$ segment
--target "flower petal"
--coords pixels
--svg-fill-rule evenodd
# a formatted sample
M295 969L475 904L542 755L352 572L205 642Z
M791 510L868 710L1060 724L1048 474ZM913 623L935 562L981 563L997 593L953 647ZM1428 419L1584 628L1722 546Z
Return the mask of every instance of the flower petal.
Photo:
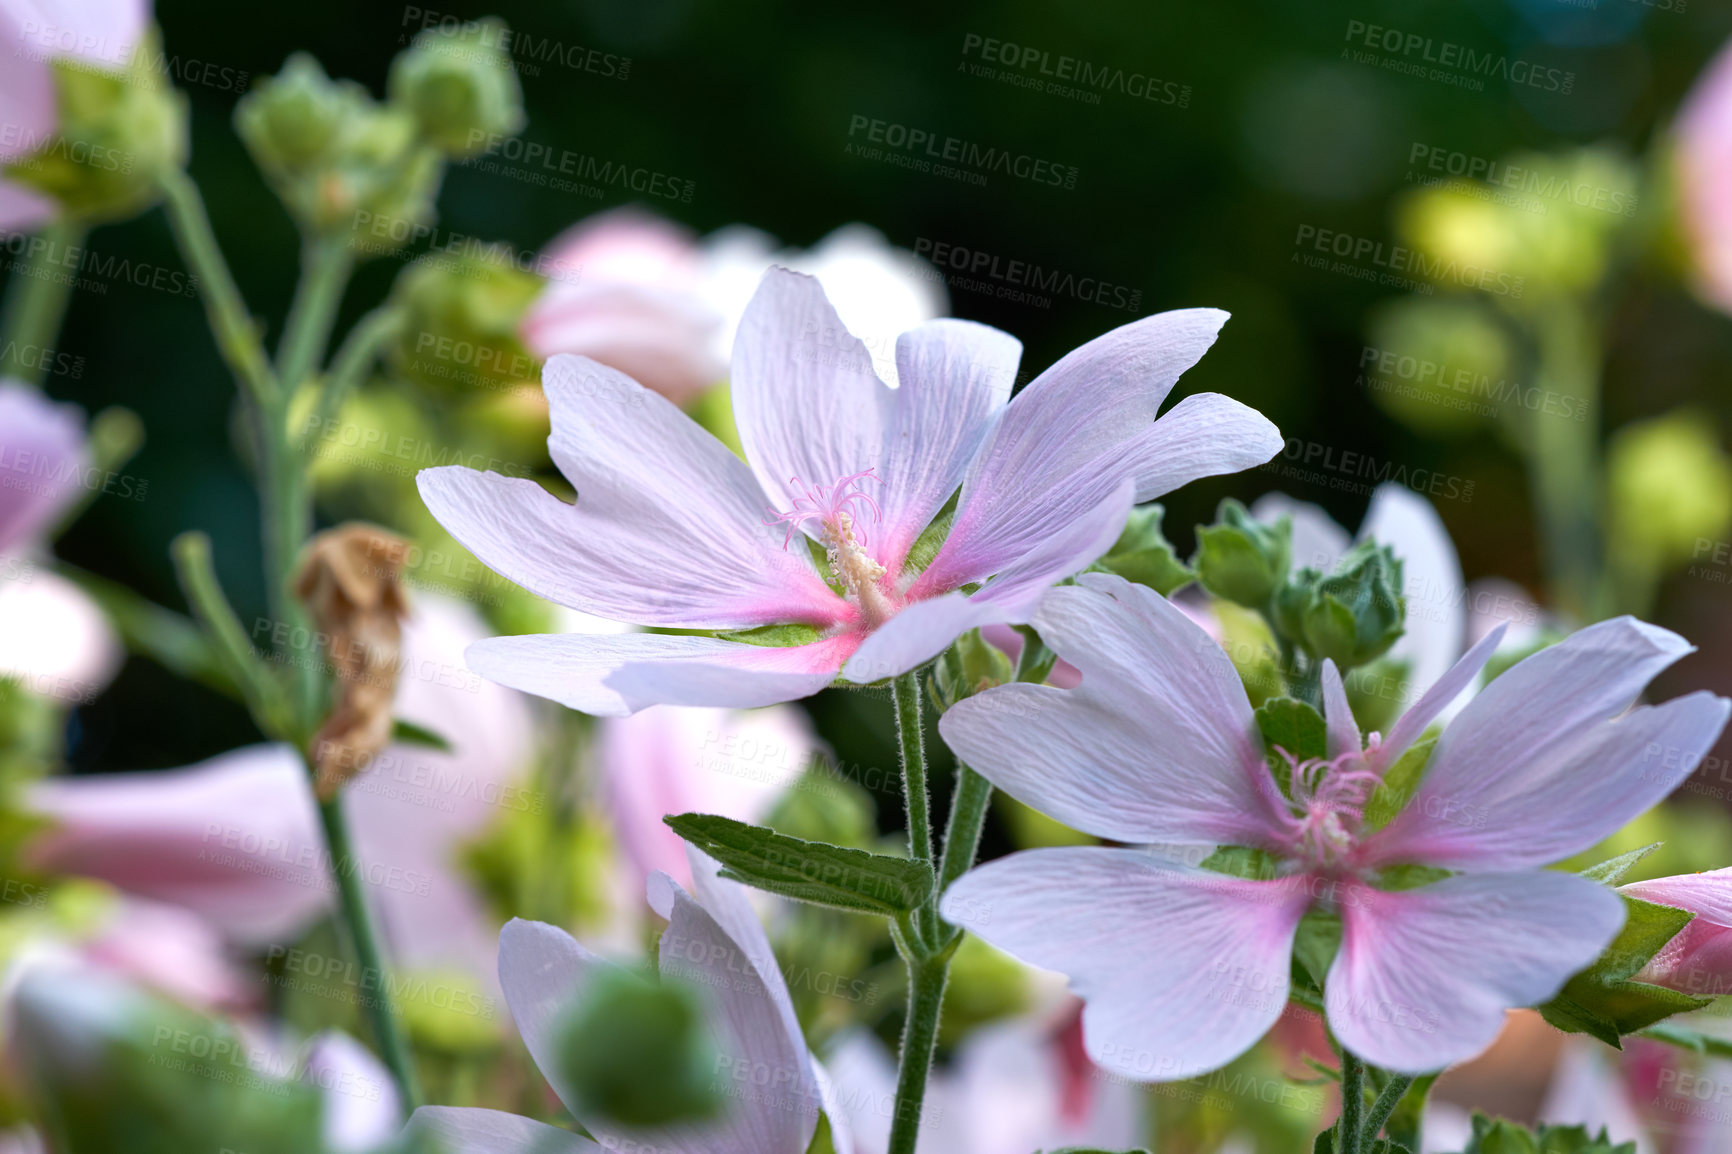
M1369 759L1373 767L1379 772L1386 770L1421 737L1432 722L1442 715L1479 675L1498 648L1504 635L1504 627L1500 626L1484 637L1447 672L1427 689L1416 703L1405 711Z
M1674 876L1632 883L1619 887L1619 891L1641 900L1685 910L1696 916L1649 961L1637 978L1706 997L1732 992L1732 867L1698 874Z
M1322 671L1322 688L1327 741L1326 752L1328 758L1334 759L1344 754L1361 752L1363 745L1359 730L1353 715L1339 671L1332 660L1325 659Z
M1162 313L1120 327L1072 351L1027 386L1008 406L989 443L975 460L964 483L955 524L938 555L910 591L917 596L931 596L992 575L1105 498L1123 479L1159 467L1130 453L1148 435L1150 448L1164 448L1150 430L1162 403L1181 373L1197 362L1213 342L1227 315L1217 309L1192 309Z
M44 530L75 496L83 483L86 458L82 418L74 406L55 404L24 384L0 381L0 554L26 544Z
M532 480L449 466L424 470L416 477L422 497L441 524L489 567L544 598L599 616L646 625L725 629L795 621L831 626L846 614L846 605L825 585L803 550L783 549L784 534L764 525L767 503L744 464L669 401L609 368L581 357L555 356L545 366L544 383L552 415L551 455L579 493L576 504L563 503Z
M566 932L548 924L514 918L500 930L498 978L521 1037L540 1072L564 1104L575 1113L576 1096L566 1083L558 1050L562 1017L596 976L613 965L590 952ZM589 1119L578 1118L595 1133Z
M869 549L880 563L900 565L909 547L958 488L969 465L1008 401L1021 353L1021 343L997 329L967 321L940 318L903 333L895 345L900 385L894 395L894 408L879 464L880 487L875 493L883 511L882 527L873 529Z
M431 1140L433 1148L448 1154L602 1154L602 1147L571 1132L507 1112L476 1108L422 1106L411 1116L406 1130L408 1134Z
M621 717L655 704L751 708L793 700L814 694L833 681L858 638L846 635L803 646L783 647L757 646L710 637L627 634L621 635L555 634L490 638L470 647L466 655L470 668L489 680L557 701L577 710L599 716Z
M1109 575L1085 574L1078 583L1048 592L1034 620L1043 640L1081 671L1082 685L1071 691L1027 684L1005 685L959 703L944 714L939 729L958 756L1014 797L1080 830L1121 841L1279 846L1283 839L1246 692L1224 652L1178 609L1152 591Z
M1242 471L1265 463L1281 451L1283 442L1278 428L1259 412L1227 396L1204 392L1184 398L1133 441L1126 454L1139 465L1134 474L1137 503L1152 500L1197 479Z
M1387 482L1377 487L1358 535L1360 541L1371 540L1390 547L1403 563L1403 594L1406 602L1405 631L1389 652L1391 658L1408 662L1406 681L1414 694L1421 693L1447 672L1466 643L1466 588L1455 546L1431 502L1401 484Z
M1139 851L1085 847L1026 851L973 870L951 886L941 905L943 917L1032 964L1068 975L1072 989L1086 1001L1083 1024L1087 1052L1102 1069L1141 1081L1170 1081L1215 1069L1249 1049L1278 1019L1288 997L1290 955L1296 927L1310 900L1304 887L1278 882L1254 882L1179 866Z
M1624 924L1624 904L1610 888L1574 874L1535 872L1458 876L1413 890L1389 892L1354 885L1342 903L1343 942L1327 978L1325 1000L1329 1025L1344 1046L1369 1063L1401 1073L1425 1073L1473 1057L1491 1044L1504 1024L1506 1010L1548 1000L1572 974L1591 964Z
M359 1154L382 1147L403 1127L402 1104L391 1074L376 1057L350 1035L332 1029L316 1037L308 1052L302 1078L323 1090L323 1133L328 1149L339 1154Z
M892 419L892 391L879 380L866 347L842 323L816 278L775 267L766 272L743 316L734 343L730 384L735 420L747 460L776 510L791 510L807 485L826 491L842 479L878 465Z

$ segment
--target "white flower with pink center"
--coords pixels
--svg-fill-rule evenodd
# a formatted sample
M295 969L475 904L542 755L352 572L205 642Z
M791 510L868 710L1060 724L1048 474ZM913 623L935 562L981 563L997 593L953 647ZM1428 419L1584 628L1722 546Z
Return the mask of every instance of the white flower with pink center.
M1441 734L1409 801L1385 821L1374 821L1367 806L1387 773L1477 676L1497 646L1501 629L1484 638L1383 735L1363 744L1333 664L1323 670L1326 757L1289 763L1292 784L1284 793L1267 765L1257 722L1238 676L1222 649L1176 607L1149 589L1101 574L1049 592L1032 620L1044 640L1082 674L1076 689L1020 684L993 689L950 708L939 725L949 746L1000 789L1075 828L1122 843L1259 848L1277 864L1273 878L1247 879L1181 864L1139 849L1091 847L1029 850L975 869L948 890L943 916L1030 963L1067 974L1084 1002L1088 1053L1107 1070L1150 1081L1182 1079L1230 1062L1272 1026L1289 1000L1290 957L1301 918L1316 908L1341 917L1342 942L1325 979L1328 1025L1347 1048L1374 1065L1407 1074L1435 1070L1476 1055L1496 1037L1508 1009L1543 1002L1600 955L1624 922L1623 905L1613 889L1585 877L1540 868L1592 846L1665 797L1690 774L1726 724L1729 702L1705 692L1632 709L1645 684L1691 648L1677 635L1625 617L1601 623L1520 662L1473 697Z
M1068 354L1010 399L1021 345L997 329L958 320L934 320L902 334L896 345L899 386L885 385L861 342L843 326L815 278L773 268L747 309L734 345L731 391L744 462L665 399L592 359L556 355L543 373L552 419L551 456L578 493L575 503L562 502L533 481L449 466L420 473L421 495L439 522L488 566L546 599L595 616L644 626L726 633L783 624L809 627L795 645L766 645L724 636L648 634L503 637L470 648L469 666L487 678L599 715L621 716L655 704L752 708L811 695L838 679L867 684L914 670L974 626L1025 622L1045 588L1085 568L1112 547L1131 507L1200 477L1242 470L1271 458L1282 441L1263 416L1220 394L1198 393L1159 413L1177 378L1208 350L1227 315L1207 308L1166 312L1120 327ZM957 507L937 553L912 548L955 494Z

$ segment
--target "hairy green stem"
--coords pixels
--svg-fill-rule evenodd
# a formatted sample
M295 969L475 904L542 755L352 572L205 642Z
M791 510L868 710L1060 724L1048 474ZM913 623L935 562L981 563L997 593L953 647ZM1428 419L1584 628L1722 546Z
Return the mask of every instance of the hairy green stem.
M1360 1146L1364 1150L1369 1150L1377 1136L1415 1080L1413 1076L1392 1074L1375 1100L1363 1123Z
M1341 1109L1336 1132L1335 1154L1359 1154L1361 1118L1363 1113L1363 1063L1343 1046L1341 1053Z
M924 959L908 958L909 994L907 1015L903 1031L893 1120L886 1154L911 1154L915 1151L927 1082L934 1054L949 968L948 954Z
M931 824L929 787L923 737L921 690L917 673L909 672L895 678L891 684L901 760L910 858L930 863L934 856ZM936 940L936 912L930 906L922 910L916 929L929 945Z
M993 787L984 777L964 764L958 763L955 792L948 820L938 876L938 894L940 898L946 889L972 867L978 848Z
M65 268L67 249L82 245L86 232L84 226L61 216L43 227L26 245L23 263L13 269L0 318L0 376L9 376L39 387L55 361L51 354L58 337L76 278Z
M342 922L365 983L372 982L376 992L364 1002L379 1051L398 1086L406 1113L423 1104L419 1083L410 1048L398 1018L376 929L362 887L362 865L354 853L340 794L331 800L319 802L320 817L340 895Z

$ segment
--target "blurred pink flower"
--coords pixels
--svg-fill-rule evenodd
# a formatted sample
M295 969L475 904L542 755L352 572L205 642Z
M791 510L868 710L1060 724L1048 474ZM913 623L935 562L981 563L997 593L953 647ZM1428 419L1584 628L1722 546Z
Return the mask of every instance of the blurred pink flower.
M236 941L255 946L286 942L330 907L335 890L305 767L287 746L264 745L235 750L184 770L51 779L33 787L30 805L55 822L26 851L36 868L101 878L124 890L194 910ZM463 646L481 634L481 622L466 606L423 595L406 627L396 715L446 737L454 751L393 743L343 792L368 890L398 964L423 969L454 967L486 978L492 971L494 923L454 861L458 846L504 810L535 804L517 776L529 754L531 723L524 699L469 673L461 664Z
M1703 72L1681 108L1674 129L1676 141L1676 175L1682 223L1691 250L1698 294L1723 311L1732 312L1732 83L1732 46L1724 47Z
M891 390L873 373L863 344L844 328L816 279L772 269L748 308L735 349L731 399L748 466L671 404L615 371L581 357L554 357L543 374L553 422L552 456L582 497L568 505L532 481L455 466L422 470L419 489L433 515L487 566L546 598L595 615L646 625L725 631L791 623L811 627L814 639L797 645L754 644L720 637L658 634L500 637L470 647L469 666L488 677L596 715L622 716L654 704L753 707L809 696L838 678L868 684L918 667L971 627L1025 620L1045 588L1087 566L1117 540L1130 507L1195 479L1260 464L1280 448L1279 433L1262 415L1219 394L1194 394L1156 418L1169 390L1212 344L1227 314L1211 309L1178 310L1126 324L1068 354L1009 401L1021 345L998 329L956 320L935 320L903 334L896 346L902 384ZM948 537L924 569L908 565L913 544L961 485ZM826 549L825 575L805 546Z
M1709 998L1732 992L1732 867L1697 874L1681 875L1631 883L1619 887L1620 891L1644 901L1684 910L1696 916L1637 975L1638 980Z
M485 1109L422 1106L411 1118L410 1129L433 1137L448 1154L595 1154L605 1149L731 1154L804 1154L814 1134L820 1107L836 1121L827 1079L807 1049L785 982L766 936L741 887L718 876L715 863L694 853L690 863L696 886L690 893L663 874L654 875L649 886L650 905L669 923L659 942L659 972L682 977L714 996L707 1026L718 1054L716 1069L722 1079L741 1078L740 1093L727 1093L728 1112L718 1121L658 1131L629 1130L581 1111L582 1101L565 1082L558 1051L560 1018L596 976L611 965L555 926L513 919L499 937L499 979L522 1038L536 1064L561 1101L600 1144L517 1115ZM754 1092L768 1078L774 1092ZM836 1146L847 1154L846 1140Z
M1178 609L1151 590L1108 575L1087 574L1048 593L1034 620L1043 638L1083 673L1079 689L1007 685L954 705L939 722L948 745L996 786L1071 827L1120 843L1253 846L1272 854L1285 872L1273 880L1251 880L1196 868L1139 850L1091 847L1028 850L975 869L949 888L941 907L947 919L1030 963L1067 974L1087 1005L1083 1021L1091 1058L1109 1070L1146 1081L1170 1081L1217 1068L1246 1050L1274 1024L1288 1000L1291 951L1300 918L1315 905L1341 913L1344 939L1324 984L1328 1024L1342 1044L1375 1065L1403 1072L1433 1071L1481 1052L1498 1034L1508 1009L1542 1001L1598 956L1623 923L1623 905L1611 890L1587 878L1538 868L1591 846L1670 794L1723 729L1731 703L1703 691L1651 707L1628 708L1653 677L1691 650L1677 635L1624 617L1597 624L1519 663L1481 690L1442 734L1412 800L1381 829L1365 826L1365 804L1381 777L1479 673L1501 638L1490 634L1410 708L1388 735L1363 743L1333 662L1323 665L1327 757L1293 765L1291 802L1268 771L1245 689L1225 653ZM1458 871L1441 881L1399 891L1374 888L1379 869L1404 862Z
M118 68L127 62L151 22L150 0L95 0L49 5L33 0L0 0L0 57L7 61L0 71L0 120L8 130L0 136L0 167L30 156L51 139L58 126L52 60L68 58L107 68ZM48 221L56 214L53 202L31 190L0 177L0 230L31 230Z
M631 889L639 894L650 875L663 871L684 886L692 881L684 843L663 821L664 816L689 812L711 813L758 823L812 763L818 744L803 713L793 707L776 706L752 711L663 707L625 718L603 720L597 731L597 750L604 796L621 849L632 869Z

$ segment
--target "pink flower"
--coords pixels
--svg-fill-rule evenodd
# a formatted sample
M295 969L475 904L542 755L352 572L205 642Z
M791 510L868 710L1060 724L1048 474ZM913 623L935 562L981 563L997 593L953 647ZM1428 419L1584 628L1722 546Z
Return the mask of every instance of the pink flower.
M764 932L740 887L717 876L715 863L694 853L695 897L661 874L649 886L650 904L669 924L658 945L661 974L681 976L714 995L708 1028L719 1055L717 1066L725 1091L736 1077L742 1092L728 1095L729 1111L718 1121L662 1131L625 1130L605 1119L581 1116L579 1098L563 1080L558 1054L560 1017L595 977L610 966L563 931L544 923L513 920L500 932L498 977L526 1047L557 1095L600 1144L523 1117L488 1109L421 1107L410 1119L410 1129L433 1137L448 1154L594 1154L602 1150L664 1151L668 1154L803 1154L812 1139L821 1105L834 1120L826 1078L806 1047L788 991Z
M8 129L0 138L0 166L23 160L46 145L57 131L58 121L52 61L63 57L104 68L118 69L127 62L151 21L149 0L89 0L83 3L46 6L31 0L0 0L0 55L7 63L0 71L0 119ZM0 230L29 230L49 221L56 213L54 202L14 182L0 179Z
M1343 942L1326 978L1328 1024L1342 1044L1374 1065L1402 1072L1430 1071L1475 1055L1495 1038L1507 1009L1541 1002L1597 957L1623 923L1623 905L1611 889L1584 877L1537 868L1591 846L1672 792L1723 728L1730 703L1705 692L1625 712L1647 682L1690 649L1677 635L1625 618L1600 623L1523 661L1485 687L1442 733L1412 799L1381 829L1366 822L1365 806L1385 773L1480 671L1500 637L1490 634L1409 709L1388 735L1362 743L1333 664L1323 670L1328 757L1293 765L1291 799L1268 771L1250 704L1227 656L1177 608L1148 589L1100 574L1049 592L1034 620L1043 638L1082 672L1080 689L1008 685L956 705L943 716L940 730L957 755L1016 798L1076 828L1116 842L1255 846L1279 864L1272 880L1239 879L1125 848L1046 848L1013 855L970 872L945 894L943 916L1029 962L1065 973L1087 1005L1083 1022L1090 1055L1106 1069L1147 1080L1175 1080L1218 1067L1253 1045L1288 1003L1290 955L1300 918L1314 908L1341 916ZM1454 875L1413 888L1381 889L1388 866L1435 866Z
M1675 125L1677 186L1684 228L1692 247L1698 291L1704 299L1724 311L1732 312L1732 200L1726 193L1732 185L1732 48L1723 48L1702 74L1683 105Z
M484 676L590 713L618 716L658 703L751 708L811 695L838 678L866 684L914 669L973 626L1024 620L1045 587L1087 566L1115 542L1131 506L1194 479L1259 464L1280 448L1279 433L1259 414L1217 393L1191 396L1156 421L1157 410L1178 377L1207 351L1226 315L1214 310L1171 311L1123 326L1065 356L1006 404L1021 348L1014 339L985 325L937 320L902 334L897 346L901 386L885 387L813 278L773 269L748 307L734 351L731 398L748 465L665 400L613 370L581 357L554 357L543 375L554 424L549 449L580 499L567 505L532 481L452 466L421 472L420 493L437 519L484 563L541 596L590 614L650 626L722 632L785 624L810 627L801 645L751 644L725 637L655 634L503 637L471 647L469 665ZM960 485L961 495L947 538L928 564L910 549Z
M1732 867L1697 874L1681 875L1631 883L1619 887L1620 891L1640 900L1681 909L1696 916L1644 968L1636 980L1657 984L1700 996L1712 997L1732 991Z

